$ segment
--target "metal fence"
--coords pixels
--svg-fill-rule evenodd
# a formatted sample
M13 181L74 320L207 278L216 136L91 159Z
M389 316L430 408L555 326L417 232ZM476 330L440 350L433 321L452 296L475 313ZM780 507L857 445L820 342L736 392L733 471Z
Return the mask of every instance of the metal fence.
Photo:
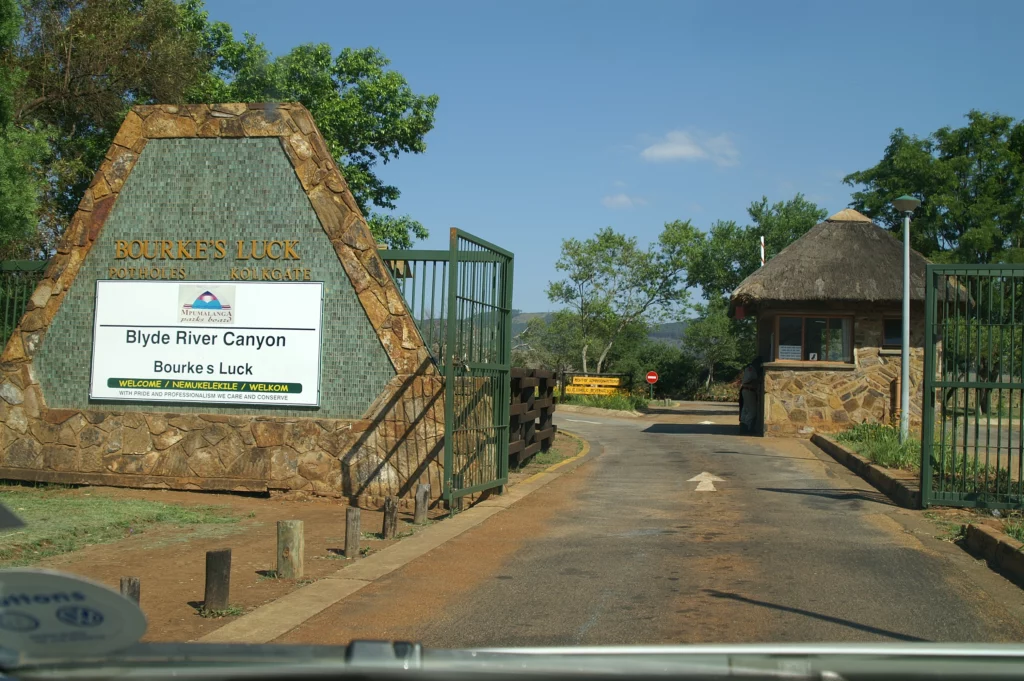
M445 379L445 417L446 425L443 496L449 501L507 483L508 472L509 420L513 254L455 228L451 230L449 250L380 250L382 256Z
M1024 415L1024 266L927 266L927 279L921 484L923 504L1001 508L1024 508L1024 450L1020 433Z
M4 346L17 326L37 285L41 279L49 261L44 260L36 261L0 261L0 309L2 328L2 339Z

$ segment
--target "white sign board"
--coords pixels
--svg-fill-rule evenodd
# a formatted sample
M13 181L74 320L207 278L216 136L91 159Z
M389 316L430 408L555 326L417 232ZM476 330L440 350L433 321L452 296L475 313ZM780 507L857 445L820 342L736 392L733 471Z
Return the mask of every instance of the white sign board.
M129 401L160 401L300 406L318 406L319 398L323 283L317 282L195 282L103 280L96 283L90 399Z
M778 356L780 360L800 360L801 358L802 347L797 345L783 345L779 344L779 352Z

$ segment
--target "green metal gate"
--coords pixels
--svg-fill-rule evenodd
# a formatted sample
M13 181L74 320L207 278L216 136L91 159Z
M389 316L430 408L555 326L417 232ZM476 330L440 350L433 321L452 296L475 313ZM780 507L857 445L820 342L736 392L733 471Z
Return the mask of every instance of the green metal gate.
M36 261L0 261L0 316L0 325L2 325L2 342L4 346L18 324L35 289L43 274L48 263L47 259Z
M927 265L927 278L921 484L922 504L995 508L1023 508L1024 504L1024 444L1021 437L1024 408L1024 266L990 265L967 266Z
M417 250L384 250L380 251L445 381L444 498L450 502L468 494L502 486L508 481L508 464L511 343L511 314L514 258L510 252L455 228L451 230L449 251Z

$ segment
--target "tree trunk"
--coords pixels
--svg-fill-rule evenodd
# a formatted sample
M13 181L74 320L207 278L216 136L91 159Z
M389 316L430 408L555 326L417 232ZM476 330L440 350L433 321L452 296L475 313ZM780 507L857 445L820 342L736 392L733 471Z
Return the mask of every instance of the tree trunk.
M605 348L599 358L596 369L597 374L601 373L603 366L609 352L613 345L614 341L610 341Z
M584 374L588 373L587 359L587 355L588 349L589 344L584 344L582 351L582 369Z
M708 374L706 382L706 386L705 387L708 391L712 382L713 374L713 365L708 367Z

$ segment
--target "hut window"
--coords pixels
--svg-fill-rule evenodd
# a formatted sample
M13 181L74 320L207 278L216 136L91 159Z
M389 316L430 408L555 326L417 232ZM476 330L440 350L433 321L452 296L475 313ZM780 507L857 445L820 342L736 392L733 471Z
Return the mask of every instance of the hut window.
M885 318L883 321L883 348L889 349L892 348L900 348L902 345L902 317L895 317L893 318Z
M778 334L779 341L776 354L777 360L848 362L852 361L852 320L847 317L801 316L780 316Z

